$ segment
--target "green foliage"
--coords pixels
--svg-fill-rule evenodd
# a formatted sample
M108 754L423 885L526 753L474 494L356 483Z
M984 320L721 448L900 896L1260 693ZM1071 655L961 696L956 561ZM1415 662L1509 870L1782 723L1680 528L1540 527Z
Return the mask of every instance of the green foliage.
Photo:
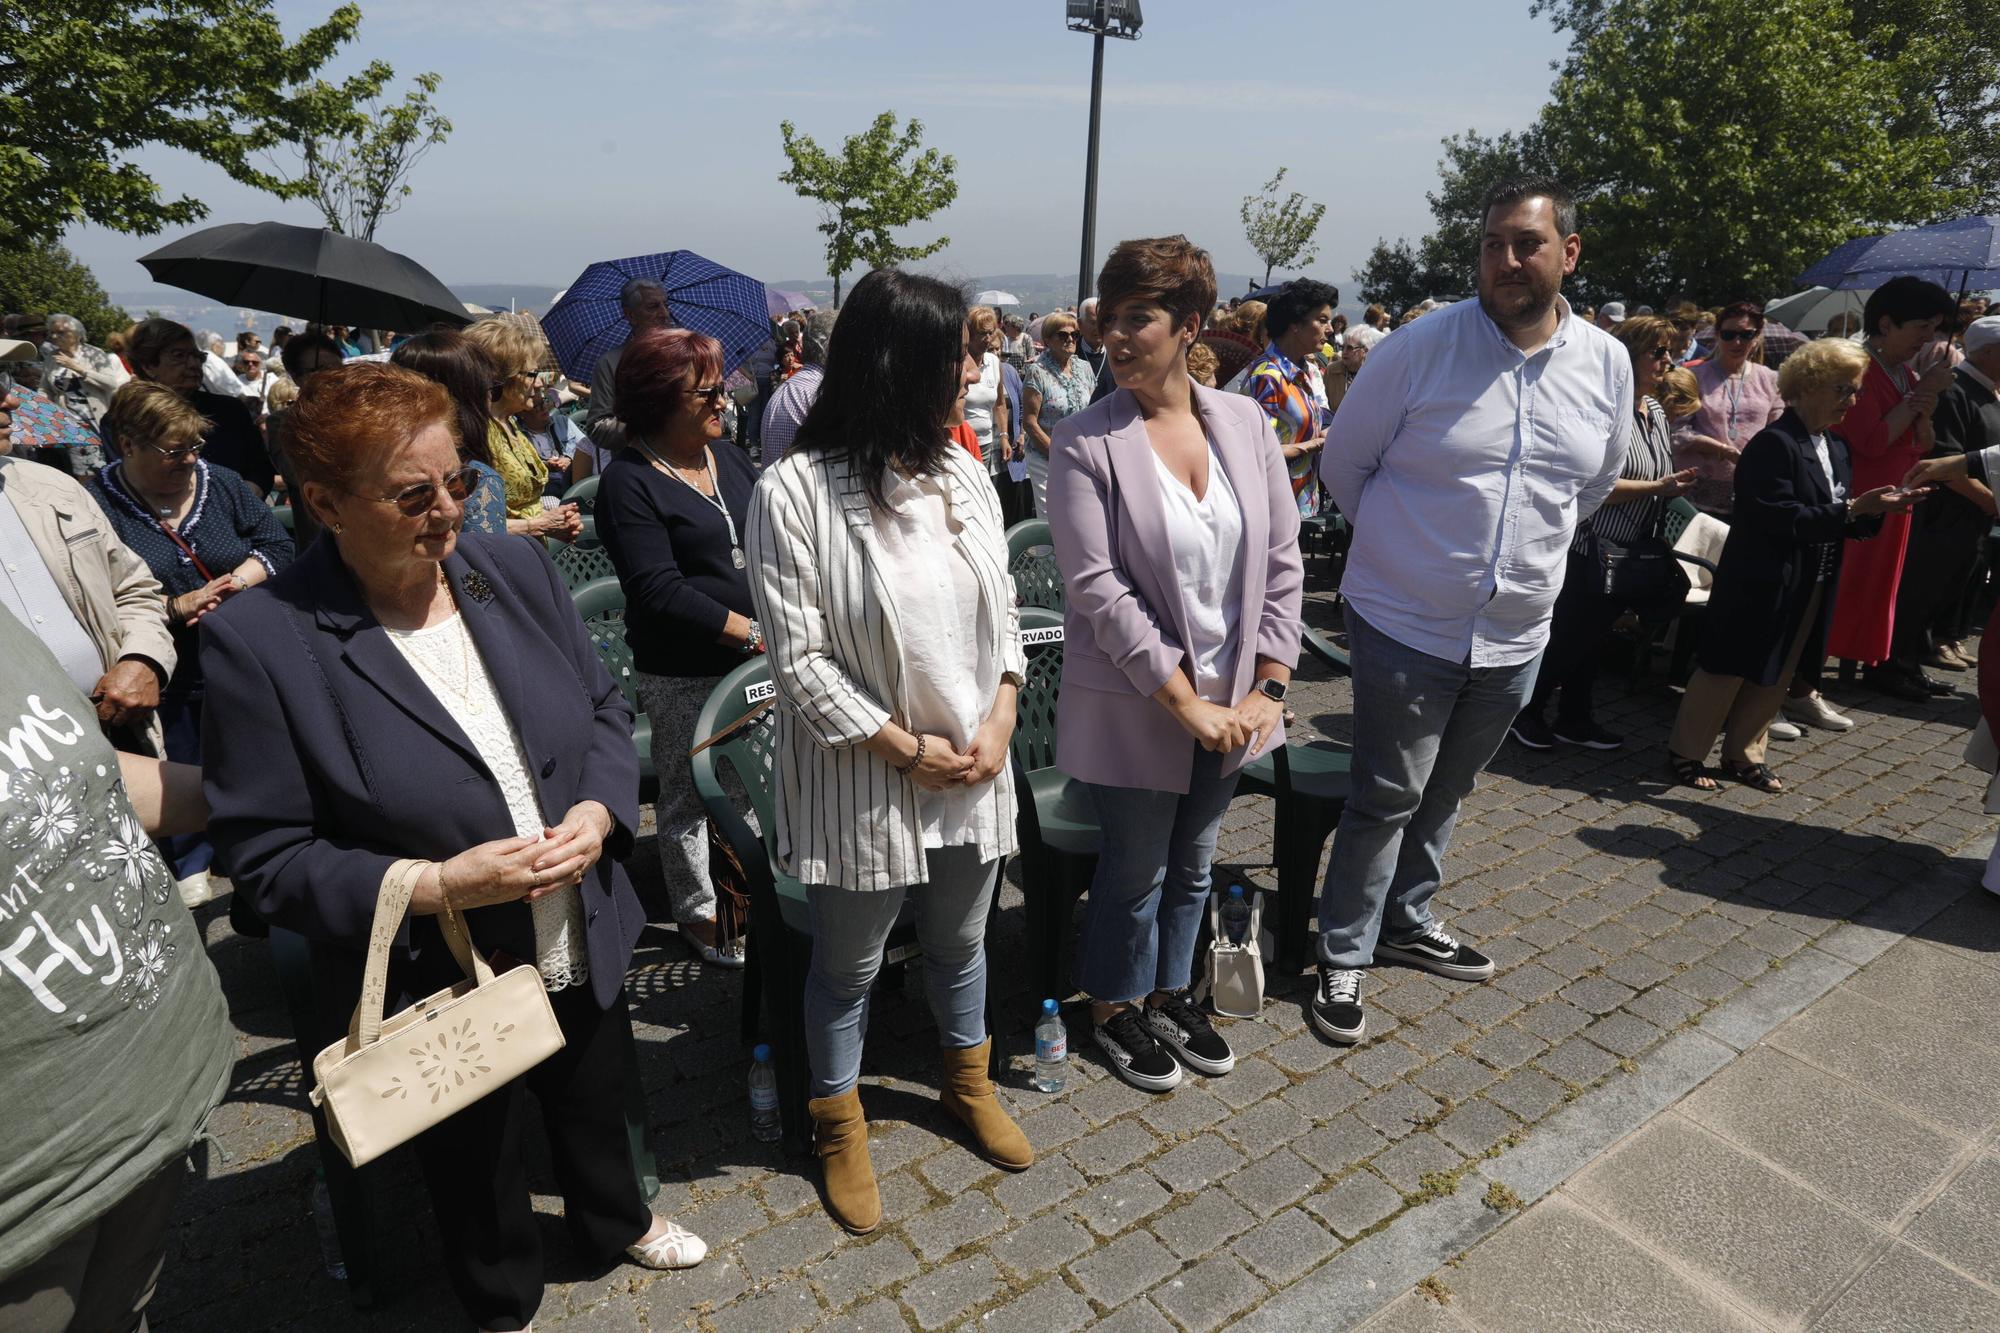
M1584 247L1572 291L1586 301L1618 296L1657 303L1683 290L1710 301L1781 294L1802 270L1851 236L1955 214L2000 180L2000 139L1988 124L1982 149L1992 163L1959 152L1961 127L1994 114L1993 59L2000 58L2000 0L1537 0L1532 9L1573 34L1546 107L1528 130L1488 138L1472 132L1445 140L1439 190L1428 197L1438 230L1414 247L1414 265L1433 287L1473 287L1481 196L1496 178L1515 173L1550 174L1577 193ZM1992 13L1995 27L1971 42L1988 63L1976 71L1937 47L1938 17L1956 15L1944 29L1960 35L1974 11ZM1394 247L1380 247L1361 277L1378 269L1387 290L1402 273ZM1913 93L1916 79L1936 91L1939 62L1966 75L1935 97ZM1857 11L1914 28L1857 36Z
M85 323L88 340L99 345L109 333L127 327L133 321L124 309L112 304L90 270L60 245L46 242L0 247L0 309L10 312L67 313Z
M1249 243L1266 264L1263 282L1268 286L1273 269L1303 268L1313 263L1318 251L1313 238L1327 206L1311 202L1295 190L1281 201L1277 192L1289 169L1281 167L1258 193L1243 197L1240 214Z
M1789 291L1794 276L1841 242L1867 229L1930 220L1961 202L1936 184L1947 168L1948 146L1942 135L1907 132L1895 72L1867 55L1848 31L1845 0L1615 0L1601 29L1580 42L1558 79L1539 123L1550 157L1578 193L1585 244L1579 274L1592 284L1655 299L1683 289L1715 301Z
M0 31L7 33L0 59L0 250L56 237L72 222L84 221L140 235L200 220L208 209L192 196L164 200L157 184L129 158L151 144L180 149L221 167L231 178L288 198L302 196L306 188L260 169L256 160L277 145L322 130L312 98L298 90L353 35L361 18L358 5L345 3L322 22L288 43L268 0L69 0L59 5L0 0Z
M422 157L446 140L454 127L430 100L442 83L437 73L420 73L400 103L384 103L382 93L395 71L387 62L374 61L359 73L336 85L317 79L299 92L308 128L292 145L301 163L296 180L320 210L330 230L372 241L382 218L396 211L413 190L407 180Z
M1440 296L1471 290L1457 282L1459 266L1441 251L1437 236L1426 236L1416 248L1406 238L1395 241L1378 240L1362 267L1353 274L1362 301L1377 304L1396 314L1433 295Z
M956 198L955 158L928 148L904 165L921 144L922 124L913 118L899 136L894 111L884 111L864 133L847 137L838 156L827 152L787 121L781 123L782 147L791 165L777 178L820 206L828 272L834 281L834 302L840 302L843 274L858 263L870 271L929 256L946 247L950 238L942 236L927 245L903 246L891 234L897 228L927 219L950 204Z

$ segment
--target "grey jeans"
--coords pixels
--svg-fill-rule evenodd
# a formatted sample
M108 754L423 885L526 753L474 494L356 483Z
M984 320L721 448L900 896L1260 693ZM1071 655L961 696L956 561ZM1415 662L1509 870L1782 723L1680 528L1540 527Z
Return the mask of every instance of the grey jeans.
M882 965L885 945L908 893L914 895L925 985L942 1048L965 1049L985 1042L986 964L983 939L1000 861L981 861L971 846L927 850L928 883L902 888L862 891L822 885L807 886L813 938L812 963L805 990L805 1033L812 1073L810 1094L817 1099L843 1093L858 1083L870 992Z
M696 718L720 677L668 677L635 672L640 701L651 724L651 756L660 786L655 812L661 871L675 922L713 921L716 915L715 898L710 878L705 810L694 786L688 754L698 739L694 734Z

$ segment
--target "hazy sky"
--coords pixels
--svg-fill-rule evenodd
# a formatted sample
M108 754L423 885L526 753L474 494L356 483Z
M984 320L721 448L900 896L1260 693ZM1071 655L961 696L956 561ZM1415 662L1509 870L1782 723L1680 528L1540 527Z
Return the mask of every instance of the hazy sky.
M778 183L782 118L831 147L885 109L923 120L926 140L958 158L958 201L905 239L953 238L933 267L963 275L1075 271L1088 117L1090 38L1064 30L1062 0L713 0L699 4L614 0L373 0L339 70L384 57L404 76L435 69L456 132L418 168L413 196L376 236L449 282L567 283L592 259L687 247L767 281L815 276L825 268L815 208ZM1263 3L1145 0L1147 27L1139 42L1108 42L1096 261L1120 237L1181 231L1211 249L1222 271L1262 272L1243 237L1238 205L1282 164L1291 168L1286 185L1328 205L1314 274L1343 287L1376 238L1424 231L1441 136L1472 127L1488 132L1524 126L1541 106L1562 41L1519 0L1267 0ZM319 220L309 205L281 203L175 151L153 150L138 159L169 192L190 191L212 207L208 221ZM75 228L67 241L113 291L150 285L136 257L166 240ZM278 1L289 32L324 16L332 2Z

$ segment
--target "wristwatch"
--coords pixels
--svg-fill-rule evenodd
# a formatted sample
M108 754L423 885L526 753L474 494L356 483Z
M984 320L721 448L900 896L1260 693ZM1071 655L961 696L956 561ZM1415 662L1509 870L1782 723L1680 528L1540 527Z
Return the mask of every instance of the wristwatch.
M1289 686L1286 682L1271 678L1260 679L1255 688L1266 697L1275 702L1283 702L1287 696Z
M740 650L746 656L754 655L763 652L765 648L764 637L760 626L755 619L751 620L747 638Z

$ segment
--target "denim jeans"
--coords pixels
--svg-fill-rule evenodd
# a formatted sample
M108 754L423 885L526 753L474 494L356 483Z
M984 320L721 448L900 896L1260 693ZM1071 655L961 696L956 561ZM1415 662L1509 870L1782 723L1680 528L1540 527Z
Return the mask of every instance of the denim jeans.
M1238 774L1221 775L1222 754L1197 750L1188 794L1088 784L1102 831L1102 849L1087 900L1077 978L1080 989L1100 1002L1137 1000L1156 990L1177 990L1189 985L1194 947L1211 885L1211 864L1221 820L1235 794Z
M811 1070L811 1097L822 1098L843 1093L858 1083L870 992L882 965L885 945L907 893L914 893L925 986L942 1048L963 1049L985 1042L986 963L983 939L1000 861L980 861L974 847L957 846L926 851L929 882L907 888L863 891L820 885L806 886L813 938L812 962L805 990L805 1032Z
M1348 618L1354 701L1353 790L1337 831L1319 908L1319 961L1337 969L1367 967L1384 930L1395 941L1411 938L1431 923L1430 901L1441 884L1441 862L1462 802L1532 692L1539 659L1511 666L1478 668L1437 658L1401 644L1372 627L1350 608Z

